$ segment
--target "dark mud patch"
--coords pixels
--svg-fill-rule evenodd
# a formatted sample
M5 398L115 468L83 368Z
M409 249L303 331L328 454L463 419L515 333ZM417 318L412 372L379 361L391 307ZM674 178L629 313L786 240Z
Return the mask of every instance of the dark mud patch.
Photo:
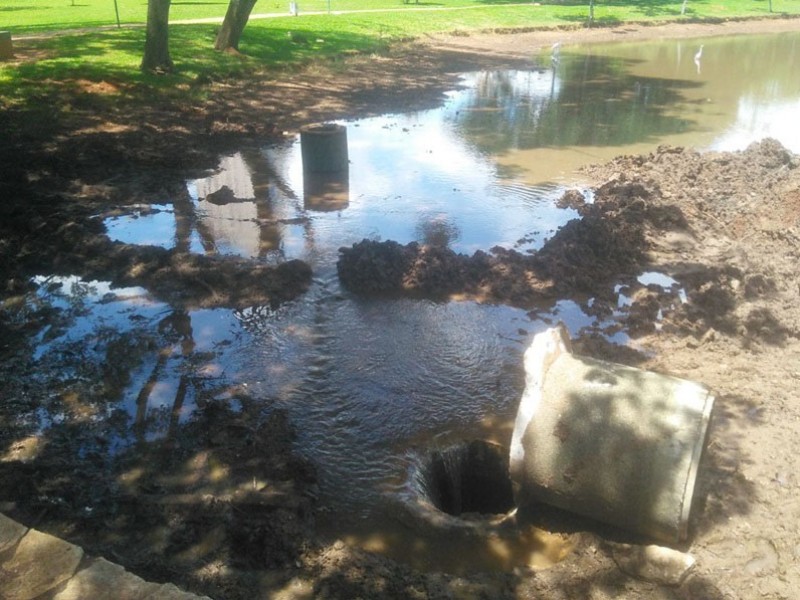
M192 423L167 440L140 445L134 452L111 458L101 452L103 433L98 431L51 431L33 460L0 460L0 504L23 522L33 523L82 545L89 553L117 560L142 576L199 590L214 597L254 598L262 584L254 573L292 567L308 549L314 530L315 469L294 455L291 445L295 435L284 413L277 410L264 415L264 403L240 398L251 409L237 414L221 404L209 404Z
M404 246L392 241L380 242L365 240L341 250L337 268L342 285L353 292L367 294L396 294L437 298L468 297L490 302L502 302L521 307L531 307L544 301L577 294L591 294L608 297L615 281L622 277L634 275L644 267L648 246L645 235L646 226L661 216L649 208L643 197L647 193L640 185L621 182L601 188L595 203L583 205L580 210L582 218L569 221L537 252L530 255L498 247L489 253L480 251L471 256L458 254L446 247L411 243Z
M103 223L97 218L71 219L64 223L60 221L56 203L47 220L22 217L24 225L20 226L16 217L5 222L3 227L15 229L14 234L3 238L4 245L0 247L0 261L4 258L6 293L19 293L30 287L27 277L43 273L80 276L86 279L107 281L117 286L142 286L158 299L183 307L223 307L236 308L268 304L274 306L297 297L307 290L311 280L311 268L303 261L293 260L272 266L237 257L214 255L202 255L151 246L130 245L111 241L105 236ZM12 261L10 256L16 256L18 261Z

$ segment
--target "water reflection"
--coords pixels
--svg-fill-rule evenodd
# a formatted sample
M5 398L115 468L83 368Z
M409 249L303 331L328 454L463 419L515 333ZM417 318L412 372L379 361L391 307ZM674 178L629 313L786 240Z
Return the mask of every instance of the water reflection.
M462 135L484 151L496 153L499 168L530 183L567 177L583 164L608 160L619 154L649 153L658 143L721 150L741 150L751 143L770 135L797 153L800 149L800 121L789 116L800 110L800 36L796 32L777 35L563 47L553 70L549 54L538 57L535 73L524 72L479 74L481 85L493 91L488 96L474 91L469 110L458 114ZM698 65L694 60L703 45Z
M345 210L349 204L349 170L337 173L306 173L304 177L304 208L309 211L327 212Z
M654 83L680 92L676 103L664 107L666 117L687 120L691 126L684 132L667 133L661 141L680 145L729 150L743 149L752 142L774 133L783 144L794 151L800 151L800 136L794 120L785 120L777 107L798 106L800 99L800 33L787 33L774 35L729 37L636 44L621 44L598 46L587 49L592 55L609 62L624 61L628 64L626 75L634 81ZM743 122L752 123L747 136L742 135L735 142L728 133L733 129L740 129Z
M186 206L189 211L193 211L194 221L198 230L206 232L204 246L207 253L215 252L276 261L286 259L286 252L283 244L285 220L296 217L298 196L283 180L260 152L251 150L240 152L222 159L216 173L208 177L187 182L188 195L195 204Z
M536 72L499 72L483 73L475 76L475 94L468 109L460 112L455 124L462 136L471 141L483 152L493 153L534 148L576 146L619 146L685 131L692 125L688 119L668 114L666 108L678 102L685 88L698 86L698 82L632 75L630 68L633 59L585 54L564 53L554 71Z
M226 371L236 374L227 357L232 341L244 337L233 314L223 310L188 311L174 308L153 300L143 288L112 288L107 282L82 280L76 277L38 277L33 280L39 286L16 311L48 314L48 322L33 342L32 357L40 377L56 375L60 383L53 387L50 400L28 417L41 433L56 423L69 423L89 417L94 423L109 423L113 429L104 433L115 452L137 441L169 437L194 414L200 396L227 385Z
M547 54L525 71L482 72L464 75L465 89L451 93L441 109L366 119L348 124L349 174L340 179L316 181L303 176L299 141L223 157L215 174L188 182L186 195L170 199L173 209L108 221L110 236L134 243L159 243L194 252L233 254L273 262L299 257L325 270L336 260L338 248L365 238L405 242L435 240L465 254L526 240L518 249L534 249L576 213L555 209L554 200L576 181L575 168L628 153L649 152L660 143L725 150L738 149L766 136L776 137L789 148L800 151L800 101L800 35L781 35L561 48L555 63ZM694 58L700 53L701 73Z
M704 46L705 45L701 44L700 48L695 54L693 60L697 70L697 74L700 75L701 73L701 69L702 55Z
M498 245L508 247L525 237L522 249L540 247L546 238L576 213L556 208L555 201L566 187L552 184L533 186L519 184L501 177L489 158L453 136L447 121L438 110L422 114L374 118L355 123L349 135L351 170L343 173L310 177L302 172L299 142L223 157L214 175L188 182L186 194L172 199L173 211L159 210L106 220L110 238L130 243L155 243L184 251L231 254L273 262L300 257L318 268L330 268L338 256L338 248L365 238L444 243L459 251L470 253Z

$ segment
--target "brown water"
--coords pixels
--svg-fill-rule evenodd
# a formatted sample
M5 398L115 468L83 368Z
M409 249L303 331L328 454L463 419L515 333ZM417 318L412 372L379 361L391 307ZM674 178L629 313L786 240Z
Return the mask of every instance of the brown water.
M454 91L440 109L348 122L350 174L338 203L322 205L304 189L298 142L222 157L217 174L187 182L188 203L165 197L164 205L107 221L109 236L129 242L233 254L273 263L296 257L309 261L316 272L313 286L305 296L276 310L258 305L241 311L219 310L177 311L148 297L145 289L110 290L106 284L66 278L40 278L41 287L24 308L4 307L21 318L35 310L49 310L53 321L36 340L34 354L39 377L80 378L85 365L100 362L119 339L145 335L161 341L128 354L130 380L122 382L117 403L90 418L112 421L117 433L111 452L125 451L139 435L151 440L167 436L191 416L199 398L237 405L233 388L287 409L298 432L297 449L319 469L322 527L330 533L396 555L415 556L418 563L446 566L440 541L425 539L397 523L386 500L405 488L405 475L415 460L415 451L459 439L483 438L507 444L522 387L521 355L532 335L560 318L574 334L590 328L624 344L628 337L616 327L619 313L600 323L567 299L534 316L510 307L461 302L361 299L340 289L334 266L339 248L367 238L446 243L462 253L502 246L533 250L576 213L553 204L567 187L582 186L576 167L624 153L647 152L664 143L733 150L769 135L800 152L800 35L782 35L563 48L556 63L547 55L533 58L529 71L465 74L463 90ZM523 530L516 541L504 541L476 557L475 568L546 562L562 555L563 543L541 532ZM60 404L19 418L35 432L77 417ZM658 274L643 274L642 280L659 282L681 301L680 290ZM180 231L174 224L187 212L197 225Z

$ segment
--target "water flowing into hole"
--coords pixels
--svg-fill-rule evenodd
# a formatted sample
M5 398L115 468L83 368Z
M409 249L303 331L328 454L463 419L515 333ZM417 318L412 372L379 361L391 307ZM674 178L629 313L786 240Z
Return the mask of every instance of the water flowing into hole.
M508 456L502 447L479 440L473 440L441 449L431 450L414 472L412 482L420 497L430 501L437 509L454 516L476 513L482 515L506 513L514 507L513 491L508 470Z

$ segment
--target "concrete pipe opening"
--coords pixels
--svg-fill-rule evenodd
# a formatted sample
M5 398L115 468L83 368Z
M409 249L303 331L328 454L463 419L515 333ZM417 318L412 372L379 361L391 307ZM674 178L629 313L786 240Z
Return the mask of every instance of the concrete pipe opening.
M423 457L412 476L412 486L420 500L428 502L436 509L454 517L506 514L514 508L514 497L508 468L509 464L507 451L498 445L480 440L475 440L433 450Z
M510 446L510 470L520 508L528 504L544 503L626 529L664 543L677 544L687 540L696 479L707 438L715 398L709 389L696 382L572 354L568 331L561 325L536 334L525 354L526 385L519 406Z

